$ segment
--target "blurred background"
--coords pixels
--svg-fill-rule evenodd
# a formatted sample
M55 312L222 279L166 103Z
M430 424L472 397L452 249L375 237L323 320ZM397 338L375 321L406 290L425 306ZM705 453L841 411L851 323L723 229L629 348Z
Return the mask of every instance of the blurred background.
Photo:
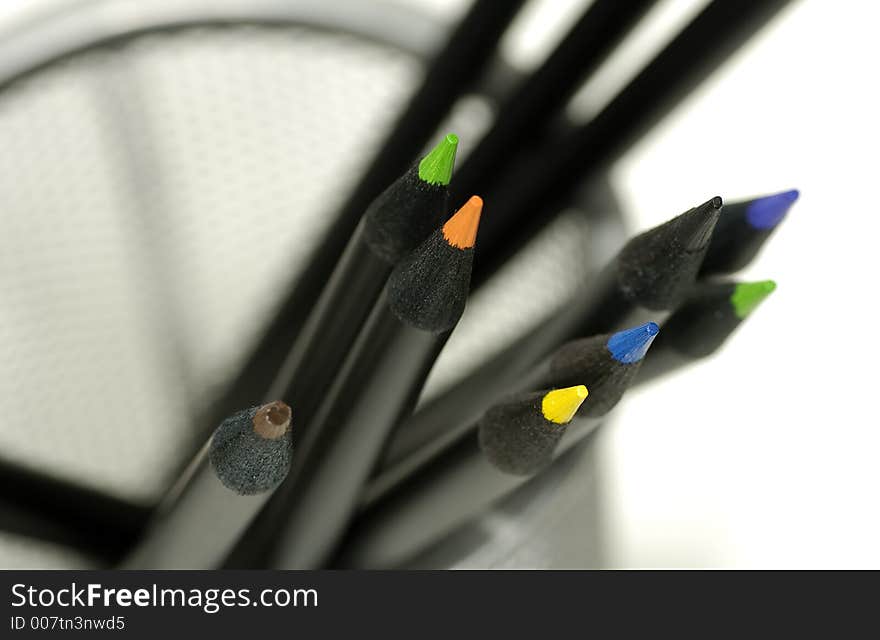
M0 5L0 192L4 197L0 240L0 460L92 488L141 506L156 503L190 454L193 420L209 408L258 338L282 288L300 268L423 74L424 63L468 6L468 0L200 1L7 0ZM738 279L776 279L779 288L716 357L628 394L615 419L592 440L586 455L589 479L567 469L569 487L590 486L578 512L590 526L566 524L569 553L551 553L515 532L517 500L486 518L498 544L517 552L453 557L447 566L761 567L880 567L879 424L873 410L875 342L851 323L870 320L876 308L872 252L879 223L869 189L876 166L878 95L873 66L880 57L875 3L794 1L613 166L607 175L631 231L649 228L716 194L729 201L798 187L802 196L761 256ZM546 256L546 248L563 246L569 255L588 245L589 228L570 215L547 229L505 274L518 288L479 290L425 391L436 394L477 360L542 318L517 300L561 300L582 270ZM567 107L573 121L588 120L707 3L701 0L661 0ZM537 67L589 2L585 0L529 0L501 43L506 71L527 73ZM4 531L0 519L0 566L90 567L92 561L64 548ZM471 94L460 101L446 126L460 135L462 159L494 116L492 100ZM546 497L546 488L528 487L517 499L523 503ZM558 289L550 290L532 273L553 274ZM199 26L201 18L223 18L224 26ZM846 343L845 335L866 337L866 345Z

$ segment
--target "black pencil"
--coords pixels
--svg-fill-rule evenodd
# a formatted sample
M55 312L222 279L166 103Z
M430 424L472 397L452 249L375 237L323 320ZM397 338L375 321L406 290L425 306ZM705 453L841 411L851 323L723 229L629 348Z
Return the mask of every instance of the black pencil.
M478 81L495 55L498 42L521 7L523 0L507 0L500 2L489 0L474 0L467 13L454 28L442 50L437 53L420 86L404 110L340 212L340 221L356 220L363 210L387 184L400 174L425 145L458 99Z
M488 132L484 135L455 176L451 186L452 202L456 205L471 193L486 190L492 182L505 173L507 165L520 151L529 147L545 133L546 126L556 117L587 77L594 72L610 52L648 10L655 4L656 0L631 0L627 2L616 0L595 0L584 12L539 69L523 80L514 92L496 110L497 116Z
M643 325L624 330L610 335L606 334L572 341L562 346L552 355L517 379L507 390L508 394L523 393L537 389L548 389L574 386L584 381L589 381L590 396L589 415L598 416L608 412L616 404L638 370L642 359L658 333L658 327L653 321ZM361 496L361 508L366 508L399 485L474 427L482 412L480 401L447 406L445 412L431 411L420 411L400 425L388 447L389 451L402 450L410 452L394 463L380 468L368 484ZM444 416L449 420L445 423L437 422ZM402 444L395 447L396 440L403 440Z
M412 410L431 367L463 311L468 291L474 244L482 203L475 196L415 251L396 266L385 289L333 385L325 393L302 445L291 480L268 506L264 516L273 523L274 541L263 541L274 548L267 557L270 565L281 568L316 568L327 558L348 522L360 492L392 428Z
M796 189L748 200L725 204L724 213L719 220L701 269L701 275L730 274L744 268L752 261L781 222L800 194Z
M211 438L164 500L143 538L123 563L122 568L145 569L211 569L219 566L254 516L286 476L290 467L291 447L291 408L282 402L273 402L236 413L221 423Z
M758 0L747 2L732 0L713 0L589 122L576 127L570 127L531 152L528 161L508 172L501 183L482 191L494 207L481 232L481 252L474 271L474 285L478 286L571 201L574 190L618 157L677 105L760 28L787 4L789 0Z
M459 139L450 133L433 150L395 181L369 206L323 292L316 303L285 362L266 394L267 398L283 398L297 408L300 437L305 439L316 404L332 381L380 294L394 266L433 233L445 218L449 184Z
M585 386L523 394L492 407L479 422L476 433L469 433L397 490L391 493L357 518L339 555L338 565L347 568L382 568L395 567L481 512L498 499L508 494L545 466L571 444L569 424L588 393ZM599 425L600 418L577 420L579 439Z
M400 462L452 424L460 424L466 407L482 411L508 392L542 360L567 341L580 336L604 333L620 328L662 318L660 312L674 308L692 286L719 214L721 199L716 197L668 222L631 239L595 280L584 285L563 308L520 340L474 370L441 396L419 410L419 418L427 426L412 434L401 428L382 458L381 469Z
M433 58L422 81L371 162L366 165L365 172L340 209L333 225L321 243L321 251L306 271L294 295L301 305L316 298L320 290L310 283L317 282L324 283L331 272L362 212L385 187L405 170L423 149L460 97L480 81L496 55L498 43L525 0L474 0L464 17L452 29L446 42Z
M748 283L704 283L699 285L663 325L663 330L637 378L637 383L648 382L674 370L715 353L758 305L775 290L776 286L772 280Z

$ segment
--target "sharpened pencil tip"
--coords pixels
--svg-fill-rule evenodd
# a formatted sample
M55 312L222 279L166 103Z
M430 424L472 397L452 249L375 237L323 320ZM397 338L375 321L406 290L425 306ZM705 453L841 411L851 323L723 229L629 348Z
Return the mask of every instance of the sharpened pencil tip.
M284 436L290 426L292 417L292 412L289 406L283 402L279 401L275 401L263 405L258 408L253 418L253 422L254 430L257 434L266 439L276 440Z
M776 289L776 283L771 280L764 281L749 283L740 283L735 286L734 291L730 298L730 302L737 317L741 319L747 316L768 296Z
M707 247L710 241L723 204L721 197L717 196L682 215L678 233L682 243L688 251L699 251Z
M799 190L790 190L754 199L749 203L746 212L746 221L755 229L772 229L780 223L799 196Z
M483 203L482 199L478 196L473 196L443 225L443 234L449 245L461 249L467 249L474 246L479 225Z
M571 421L588 395L588 390L584 385L580 385L562 389L554 390L547 393L542 400L542 413L545 419L556 424L566 424Z
M450 182L454 165L458 143L458 136L450 133L423 158L419 164L418 173L420 179L431 184L446 186Z
M614 334L607 340L607 347L613 358L624 364L632 364L642 360L659 332L659 326L653 322L649 322L640 326L624 330Z

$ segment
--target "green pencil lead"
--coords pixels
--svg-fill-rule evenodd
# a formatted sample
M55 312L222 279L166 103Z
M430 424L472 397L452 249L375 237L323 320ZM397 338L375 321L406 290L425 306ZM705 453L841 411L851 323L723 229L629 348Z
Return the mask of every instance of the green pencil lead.
M740 318L744 318L752 312L769 294L775 290L776 286L775 282L771 280L757 282L737 284L730 298L730 302L734 310L735 315Z
M454 134L448 134L432 151L421 160L418 171L420 179L433 185L448 185L451 179L458 143L458 137Z

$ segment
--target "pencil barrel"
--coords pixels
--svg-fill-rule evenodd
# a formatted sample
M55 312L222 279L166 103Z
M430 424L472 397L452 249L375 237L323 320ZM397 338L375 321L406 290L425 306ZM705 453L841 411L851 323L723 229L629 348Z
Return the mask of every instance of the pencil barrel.
M362 239L364 223L355 232L330 280L310 313L309 318L290 353L267 394L267 398L288 398L296 408L300 422L306 427L316 407L316 403L335 376L382 291L393 265L379 258Z
M454 442L482 416L492 399L486 397L484 388L480 385L464 385L458 386L455 394L444 394L430 402L402 424L393 433L380 463L381 476L371 481L364 498L365 503L371 502L393 485L399 479L410 473L439 451ZM529 368L517 379L515 384L506 388L506 393L513 394L518 392L544 388L547 384L549 369L549 359L536 366ZM504 366L516 366L513 362Z
M315 417L316 436L306 443L284 504L289 516L276 533L278 546L272 565L281 568L314 568L320 566L332 550L354 509L361 489L374 465L391 430L413 408L424 381L446 338L414 329L404 324L388 313L382 298L353 350L353 355L326 395Z
M212 471L205 447L191 469L184 488L169 500L167 507L159 512L140 543L119 568L128 569L217 569L230 549L271 494L270 492L247 496L239 495L226 488Z
M389 568L397 566L479 514L492 504L510 493L528 480L530 476L508 474L498 470L483 455L476 433L468 433L403 487L392 493L362 514L355 523L339 558L340 565L346 568ZM575 418L568 426L553 454L554 460L596 429L603 419Z
M476 83L493 58L497 44L525 0L475 0L466 15L454 28L447 42L437 54L428 69L423 82L413 95L381 147L339 213L333 235L344 234L354 226L354 222L384 188L407 168L435 132L458 98Z

